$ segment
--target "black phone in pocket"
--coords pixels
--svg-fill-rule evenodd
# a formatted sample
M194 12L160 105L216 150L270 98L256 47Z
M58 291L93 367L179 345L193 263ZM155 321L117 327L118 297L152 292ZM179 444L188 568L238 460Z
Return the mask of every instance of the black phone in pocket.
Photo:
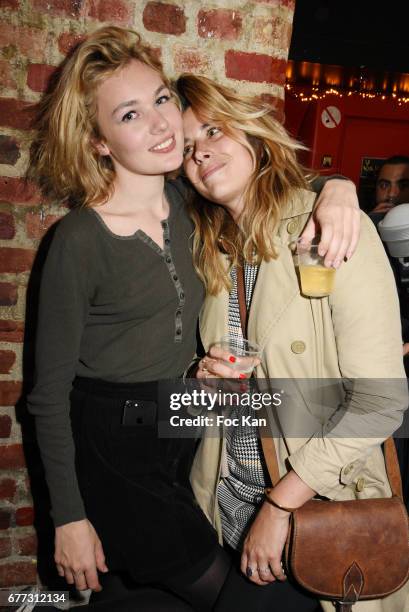
M126 400L124 403L122 419L122 426L152 426L156 424L157 410L157 405L154 401L134 399L136 400Z

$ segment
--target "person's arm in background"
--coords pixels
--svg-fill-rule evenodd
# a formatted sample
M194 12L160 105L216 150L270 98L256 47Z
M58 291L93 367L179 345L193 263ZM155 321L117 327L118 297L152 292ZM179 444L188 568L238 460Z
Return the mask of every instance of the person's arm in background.
M371 211L371 213L383 213L385 214L395 206L395 204L390 202L379 202Z

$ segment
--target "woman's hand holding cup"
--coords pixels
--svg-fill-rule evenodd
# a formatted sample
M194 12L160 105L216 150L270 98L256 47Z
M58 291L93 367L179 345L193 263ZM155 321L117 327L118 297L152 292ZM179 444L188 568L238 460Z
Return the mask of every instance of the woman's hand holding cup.
M243 338L231 336L225 336L219 341L211 345L207 354L199 362L196 377L200 379L216 378L237 379L245 379L250 377L255 367L261 363L261 349L257 344Z

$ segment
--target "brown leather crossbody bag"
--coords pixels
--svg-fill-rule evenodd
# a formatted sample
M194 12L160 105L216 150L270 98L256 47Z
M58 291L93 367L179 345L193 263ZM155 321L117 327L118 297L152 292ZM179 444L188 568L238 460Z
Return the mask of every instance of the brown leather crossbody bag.
M384 444L385 463L393 497L386 498L333 501L313 498L291 514L289 532L286 544L284 558L287 572L303 587L321 599L328 599L337 603L339 612L350 612L357 601L382 598L396 591L404 585L409 577L409 538L408 515L403 502L401 478L394 441L390 437ZM273 439L264 428L260 431L261 445L273 487L280 480L276 450ZM238 297L243 334L246 330L247 316L243 270L237 267Z
M391 498L361 499L338 501L312 499L292 513L284 558L287 571L300 585L320 598L337 602L339 612L349 612L356 601L382 598L396 591L405 584L409 577L409 540L408 517L403 501L399 469L394 442L390 437L384 444L385 460L392 493ZM273 485L277 483L278 465L273 439L264 437L261 441L264 455Z

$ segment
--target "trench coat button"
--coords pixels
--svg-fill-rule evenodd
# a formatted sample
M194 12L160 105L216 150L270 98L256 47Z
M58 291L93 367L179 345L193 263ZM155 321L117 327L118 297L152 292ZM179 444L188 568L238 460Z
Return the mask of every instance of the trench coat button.
M365 479L362 477L361 477L357 480L356 485L356 491L358 492L362 492L365 487Z
M303 341L299 340L291 343L291 351L296 354L300 354L304 352L306 348L306 344Z
M344 474L347 475L351 472L354 468L353 464L349 464L351 465L347 465L344 469Z
M298 221L294 220L291 220L287 225L287 232L290 234L295 234L298 230Z

